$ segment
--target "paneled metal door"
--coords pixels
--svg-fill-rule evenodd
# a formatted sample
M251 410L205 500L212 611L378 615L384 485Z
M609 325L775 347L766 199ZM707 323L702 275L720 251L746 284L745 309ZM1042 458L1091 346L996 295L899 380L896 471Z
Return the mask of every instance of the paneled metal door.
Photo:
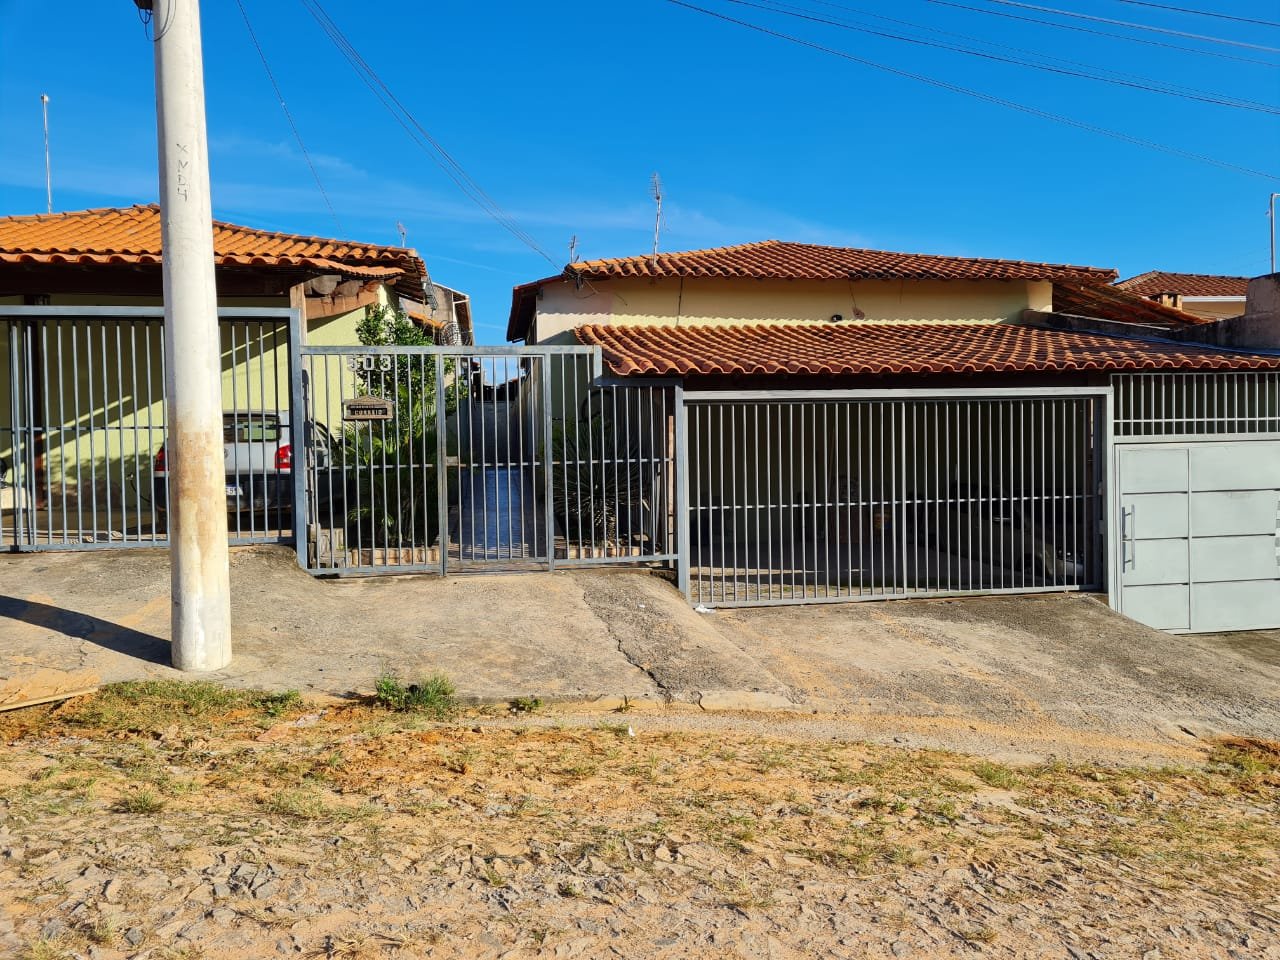
M1129 444L1118 446L1116 455L1119 552L1116 562L1119 590L1119 609L1129 617L1166 631L1205 632L1280 627L1280 440L1251 441Z

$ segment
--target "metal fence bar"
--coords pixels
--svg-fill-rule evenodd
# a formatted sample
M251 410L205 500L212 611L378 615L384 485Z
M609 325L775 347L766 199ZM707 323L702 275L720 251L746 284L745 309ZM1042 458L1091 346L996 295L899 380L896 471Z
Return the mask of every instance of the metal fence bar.
M123 308L0 306L1 374L9 412L0 425L0 450L9 450L8 474L0 477L0 546L28 551L162 545L168 540L163 521L168 498L162 365L165 351L162 308ZM262 437L271 423L283 421L290 402L279 387L282 363L280 323L290 310L219 310L220 325L233 347L227 354L229 389L223 396L231 430L244 423L247 434ZM275 461L249 457L233 443L228 449L228 486L243 469L248 496L256 502L248 514L231 516L232 542L277 542L291 539L284 522L294 500ZM264 368L269 361L276 364L269 383ZM248 536L235 538L248 525Z
M1280 371L1244 371L1240 372L1196 372L1175 374L1158 372L1115 374L1111 380L1114 390L1115 436L1128 440L1165 439L1236 435L1269 436L1280 433Z

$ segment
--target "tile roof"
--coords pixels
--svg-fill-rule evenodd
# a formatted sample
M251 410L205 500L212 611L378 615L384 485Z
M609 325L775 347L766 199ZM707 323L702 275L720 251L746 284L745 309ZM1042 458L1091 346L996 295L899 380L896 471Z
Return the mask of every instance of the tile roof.
M103 208L43 215L0 217L0 263L30 264L155 265L161 263L161 226L159 205L151 204L117 208ZM370 280L392 281L406 293L421 296L421 281L426 269L414 250L261 230L214 220L215 261L220 266L294 267Z
M856 376L1153 370L1280 369L1280 356L1229 352L1188 344L1119 338L1102 334L1013 324L822 324L798 325L769 324L734 326L638 326L584 325L575 334L583 344L600 346L607 365L620 376L728 375L789 375Z
M565 274L593 279L624 277L739 277L762 279L857 280L861 279L956 280L1071 280L1084 283L1109 283L1118 276L1112 269L1009 260L906 253L767 240L748 244L691 251L578 262L568 266Z
M1053 312L1074 316L1173 329L1209 323L1213 321L1159 303L1115 286L1085 286L1056 282L1053 286Z
M513 290L507 335L508 340L526 339L534 315L538 290L548 284L570 280L600 280L632 277L653 278L671 277L742 278L769 280L1040 280L1072 282L1083 285L1109 285L1119 276L1113 269L1011 260L906 253L767 240L754 243L689 251L577 262L567 265L561 274L517 286Z
M1115 286L1132 293L1146 297L1167 294L1202 297L1245 297L1249 277L1155 271L1149 271L1142 274L1117 282Z

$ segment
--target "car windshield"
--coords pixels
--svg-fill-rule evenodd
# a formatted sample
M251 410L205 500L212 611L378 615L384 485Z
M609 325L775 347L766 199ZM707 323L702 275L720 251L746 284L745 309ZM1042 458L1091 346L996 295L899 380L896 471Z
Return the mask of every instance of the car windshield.
M224 416L224 443L274 443L279 441L281 429L279 419L277 415L245 413L244 414Z

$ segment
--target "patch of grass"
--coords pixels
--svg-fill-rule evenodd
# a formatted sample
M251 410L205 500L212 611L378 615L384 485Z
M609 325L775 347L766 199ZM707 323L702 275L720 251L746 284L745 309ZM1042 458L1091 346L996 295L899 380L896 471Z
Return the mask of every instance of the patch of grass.
M959 935L968 943L983 943L988 944L994 942L998 936L997 932L992 928L985 926L979 926L958 931Z
M362 816L372 815L376 809L368 805L357 807L347 807L328 802L324 796L315 790L293 789L280 791L265 798L260 801L266 810L275 814L297 820L312 821L354 820Z
M119 936L118 925L114 918L107 916L100 916L85 928L85 935L93 943L104 946L109 946L115 943Z
M1000 764L985 761L974 765L972 769L975 775L989 786L1001 789L1013 789L1021 783L1020 778L1009 768Z
M1216 743L1210 755L1210 763L1226 769L1240 785L1254 788L1264 785L1280 785L1280 742L1246 737L1224 737Z
M232 689L212 681L157 680L125 681L106 685L94 694L67 705L59 714L60 719L78 725L116 730L161 729L189 720L210 721L241 711L274 718L298 709L303 705L298 691L274 692Z
M22 960L63 960L70 956L70 952L54 940L42 938L29 944L21 955Z
M518 714L533 714L539 712L543 706L543 702L539 697L533 696L526 697L517 697L511 700L510 705L511 712Z
M472 749L466 749L448 754L441 760L446 769L455 774L464 775L470 773L473 768L474 762L477 757L477 752Z
M582 896L582 889L575 884L569 881L562 881L557 884L556 891L562 898L573 899Z
M393 674L385 673L375 681L375 700L387 709L399 712L423 713L440 720L452 715L457 709L456 688L450 679L441 673L435 673L419 683L407 684Z
M152 790L144 788L125 795L118 800L114 808L117 812L144 815L151 815L157 813L165 807L165 801L155 794Z

